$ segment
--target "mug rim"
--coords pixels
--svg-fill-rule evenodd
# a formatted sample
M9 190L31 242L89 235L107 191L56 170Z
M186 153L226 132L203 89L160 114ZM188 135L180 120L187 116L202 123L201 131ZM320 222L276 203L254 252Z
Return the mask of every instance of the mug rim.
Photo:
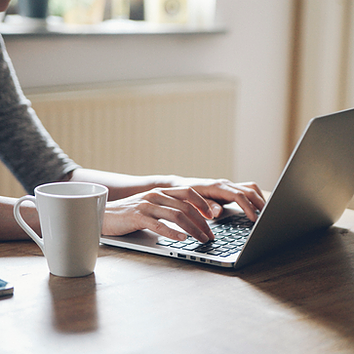
M34 193L39 195L48 196L59 198L87 198L101 196L109 192L106 186L96 183L87 182L63 181L60 182L54 182L46 183L39 185L34 189ZM53 187L67 186L68 185L93 186L102 190L100 191L92 192L84 194L75 194L63 193L63 194L41 190L43 189Z

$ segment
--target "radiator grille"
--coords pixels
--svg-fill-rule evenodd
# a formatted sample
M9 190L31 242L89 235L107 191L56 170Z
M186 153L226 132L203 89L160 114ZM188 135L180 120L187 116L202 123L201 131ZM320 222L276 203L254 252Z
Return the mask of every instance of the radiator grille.
M71 158L84 167L99 169L116 172L142 175L147 174L176 174L188 176L223 177L233 179L233 147L235 103L235 82L230 78L196 78L114 83L102 85L90 85L85 87L55 88L44 88L26 93L38 115L54 139ZM0 166L0 195L13 196L23 195L24 191L4 166Z

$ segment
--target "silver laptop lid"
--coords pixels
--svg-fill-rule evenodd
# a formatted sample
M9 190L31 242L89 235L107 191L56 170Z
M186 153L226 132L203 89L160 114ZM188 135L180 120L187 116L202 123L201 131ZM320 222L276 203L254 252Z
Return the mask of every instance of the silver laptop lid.
M354 194L354 109L351 109L312 119L303 134L293 152L278 182L253 230L250 238L236 264L237 268L249 263L263 255L313 231L328 227L338 220Z

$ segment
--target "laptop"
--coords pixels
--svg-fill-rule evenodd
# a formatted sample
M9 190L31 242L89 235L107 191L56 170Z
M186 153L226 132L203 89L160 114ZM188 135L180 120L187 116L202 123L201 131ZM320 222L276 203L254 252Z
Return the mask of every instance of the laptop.
M354 108L324 116L312 118L291 155L281 175L264 208L254 224L248 219L235 202L224 207L223 215L209 224L215 236L214 241L203 244L188 236L186 241L174 241L147 230L138 231L124 236L102 236L100 240L102 244L151 253L159 255L224 267L240 268L280 250L284 246L295 243L299 240L314 235L316 231L327 229L339 219L354 194Z

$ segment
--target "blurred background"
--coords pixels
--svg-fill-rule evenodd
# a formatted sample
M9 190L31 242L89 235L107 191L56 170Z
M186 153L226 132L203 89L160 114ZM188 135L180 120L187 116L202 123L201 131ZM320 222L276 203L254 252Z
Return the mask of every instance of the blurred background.
M20 3L13 2L2 26L4 39L23 88L46 126L65 151L82 165L128 173L169 173L229 178L238 181L255 180L263 189L272 190L289 155L307 123L312 117L351 107L354 103L353 0L212 0L207 9L197 1L131 1L128 5L111 1L95 3L100 18L91 21L76 14L84 11L64 6L66 1L49 0L46 22L67 24L67 29L60 28L60 34L39 30L44 23L37 22L33 34L13 34L8 28L20 24L18 17ZM9 180L6 194L21 194Z

